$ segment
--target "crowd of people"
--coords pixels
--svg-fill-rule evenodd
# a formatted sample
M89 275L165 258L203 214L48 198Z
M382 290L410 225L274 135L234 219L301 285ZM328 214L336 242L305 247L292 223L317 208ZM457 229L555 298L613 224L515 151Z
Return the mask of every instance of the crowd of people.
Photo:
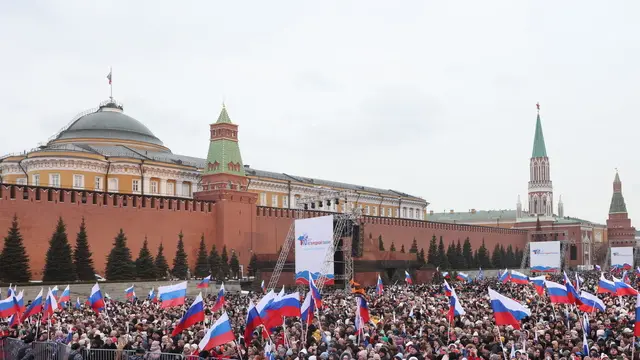
M628 359L633 355L636 298L599 294L607 310L588 313L589 330L586 335L588 354L584 351L583 313L574 306L561 304L551 305L548 295L539 296L531 284L503 283L494 278L468 282L448 280L466 313L449 322L450 299L444 294L442 281L426 284L406 284L385 286L382 295L374 287L365 290L371 321L356 331L356 294L341 290L323 289L322 306L312 324L308 326L295 317L285 318L282 325L272 330L268 339L258 330L249 338L243 338L249 301L258 302L263 293L226 293L224 309L230 320L237 341L205 351L197 349L200 341L222 312L210 313L216 301L216 294L205 297L205 320L171 337L172 332L193 299L189 299L184 306L161 309L157 303L143 299L127 302L106 301L106 312L97 313L85 305L78 309L72 306L59 310L49 322L40 323L35 316L11 328L6 322L1 324L5 339L21 340L24 344L16 355L16 359L30 359L31 343L50 341L69 347L69 360L91 359L91 350L108 348L109 359L207 359L222 358L260 360L267 358L282 360L448 360L511 359L558 360L603 358ZM527 306L532 315L521 320L520 329L513 326L496 326L488 294L488 287ZM580 289L597 294L599 272L582 272Z

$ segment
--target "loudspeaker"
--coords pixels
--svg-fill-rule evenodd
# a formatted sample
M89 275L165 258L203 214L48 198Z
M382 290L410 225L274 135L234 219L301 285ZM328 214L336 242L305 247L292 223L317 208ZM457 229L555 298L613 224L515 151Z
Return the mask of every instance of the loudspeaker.
M308 204L304 204L304 210L308 210Z
M326 206L331 206L331 200L327 200L326 204L328 205Z
M335 199L335 204L338 205L340 204L338 203L340 203L338 198Z
M315 203L311 203L311 208L314 209L315 209Z
M319 207L323 207L323 202L321 201L319 201L318 205Z

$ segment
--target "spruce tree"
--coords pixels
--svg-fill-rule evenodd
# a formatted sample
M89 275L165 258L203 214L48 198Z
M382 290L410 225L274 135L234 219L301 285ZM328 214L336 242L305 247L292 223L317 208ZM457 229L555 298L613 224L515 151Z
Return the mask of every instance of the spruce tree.
M396 251L395 244L392 240L392 242L390 248L390 250L388 251L394 252Z
M257 255L254 253L253 253L249 262L247 272L248 270L248 276L255 276L255 274L257 270Z
M427 263L433 265L434 267L439 265L438 260L438 249L437 240L435 235L434 234L430 242L427 255Z
M516 267L515 263L516 261L515 254L513 251L512 245L510 244L509 244L506 251L505 256L505 265L510 268Z
M516 245L515 252L515 267L520 267L521 263L522 263L523 255L524 255L522 250L520 250Z
M220 261L221 279L223 280L229 277L230 275L229 260L226 245L224 245L220 256Z
M173 261L173 265L172 274L175 278L182 279L187 279L188 275L188 268L187 255L184 249L183 234L181 231L178 236L179 238L178 240L176 253Z
M449 267L449 262L446 256L446 253L442 236L440 236L440 239L438 244L436 262L437 260L437 265L442 269L448 269Z
M504 267L503 264L503 258L500 249L500 244L496 244L491 257L491 263L494 269L501 269Z
M463 255L462 250L462 246L460 240L461 239L458 239L455 250L457 267L459 269L464 269L468 268L467 265L466 260Z
M31 275L28 257L19 228L17 215L14 215L12 223L7 235L4 239L4 245L0 257L0 279L8 283L18 283L27 282L31 279Z
M446 256L449 264L449 268L452 269L458 269L457 256L456 252L456 248L453 242L452 241L447 248Z
M148 242L146 236L139 252L138 258L135 260L136 274L137 278L144 280L156 279L158 273L155 266L154 259L148 248Z
M232 277L236 278L236 279L240 277L240 264L236 254L235 251L232 251L232 255L230 261L229 260L229 265Z
M155 277L162 279L166 278L168 276L169 266L167 261L164 255L164 248L162 243L160 243L158 250L158 252L155 258L155 268L157 272Z
M400 252L402 253L405 253L405 248L403 243L401 246Z
M210 270L207 251L204 240L204 235L202 235L201 238L199 249L197 257L196 265L194 273L196 277L204 278L210 274Z
M214 244L209 254L209 258L208 259L211 273L213 278L218 279L222 279L220 265L220 257L217 251L215 244Z
M43 281L48 282L58 282L75 281L77 276L73 262L73 257L71 245L69 244L66 232L66 226L60 216L55 230L49 243L49 248L46 254L46 260L43 275Z
M418 252L418 246L416 238L414 236L413 241L411 247L409 251L409 253L413 253L417 254Z
M384 243L383 240L382 235L379 235L378 240L378 245L379 251L385 251Z
M474 263L473 253L469 237L467 237L464 242L463 246L462 247L462 255L465 261L466 268L469 269L476 268L476 266Z
M95 271L91 253L89 247L84 217L82 219L79 231L76 238L76 243L73 255L74 263L78 281L95 281Z
M114 245L110 253L107 258L106 270L105 275L107 279L111 281L116 280L130 280L134 279L136 275L135 272L136 268L132 258L130 249L126 246L126 236L121 228L114 240Z
M423 247L418 254L417 257L418 263L422 266L424 266L426 263L426 259L424 249Z
M488 269L492 267L491 264L490 255L488 250L486 247L485 242L483 237L482 242L482 243L479 249L477 250L476 263L478 267L482 267L484 269Z
M478 249L474 250L472 259L472 264L471 268L475 269L480 267L478 259Z

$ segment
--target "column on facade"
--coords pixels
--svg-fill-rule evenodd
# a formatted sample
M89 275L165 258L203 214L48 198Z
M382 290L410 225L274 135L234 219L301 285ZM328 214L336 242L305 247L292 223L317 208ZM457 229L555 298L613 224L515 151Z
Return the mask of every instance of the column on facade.
M146 195L149 195L151 191L150 192L151 186L150 188L151 179L150 177L146 177L141 181L143 182L142 187L142 193Z
M168 179L164 178L160 180L160 186L159 193L162 195L167 195L166 190L167 192L167 180Z
M174 190L175 196L179 197L187 195L185 193L184 195L182 190L183 185L183 181L181 180L176 180L176 185Z

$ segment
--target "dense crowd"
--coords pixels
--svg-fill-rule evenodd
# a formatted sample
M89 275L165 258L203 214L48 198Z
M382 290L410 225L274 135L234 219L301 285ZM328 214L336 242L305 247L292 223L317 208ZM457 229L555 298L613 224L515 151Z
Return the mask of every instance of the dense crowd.
M238 341L206 351L198 351L198 345L206 330L221 314L208 311L215 304L215 295L205 297L206 322L194 326L173 337L171 332L189 306L161 309L158 304L143 299L133 302L107 301L106 312L98 314L84 306L80 309L69 307L56 313L50 323L41 323L35 318L9 329L6 322L2 324L4 336L21 339L26 344L17 358L28 358L29 343L48 340L71 346L70 358L89 359L87 349L112 349L115 359L173 359L171 353L202 358L262 359L266 357L290 360L420 360L428 359L491 360L519 358L564 360L579 358L599 358L620 359L632 357L636 298L599 294L606 306L606 311L589 313L590 331L586 336L589 353L584 353L582 323L583 313L573 306L551 305L547 296L539 296L532 285L502 284L495 278L471 282L449 281L454 288L466 314L455 318L452 323L448 321L449 299L443 292L442 283L386 286L381 296L372 288L367 290L368 306L372 320L358 333L354 325L356 308L355 294L343 291L325 289L322 294L323 308L310 326L303 325L299 318L285 318L283 325L274 330L267 341L258 330L249 340L243 337L249 299L257 303L263 294L227 293L225 308ZM510 326L496 326L488 295L489 287L529 307L533 315L522 320L520 330ZM581 290L596 294L599 272L582 272ZM129 350L126 356L118 355L118 350Z

